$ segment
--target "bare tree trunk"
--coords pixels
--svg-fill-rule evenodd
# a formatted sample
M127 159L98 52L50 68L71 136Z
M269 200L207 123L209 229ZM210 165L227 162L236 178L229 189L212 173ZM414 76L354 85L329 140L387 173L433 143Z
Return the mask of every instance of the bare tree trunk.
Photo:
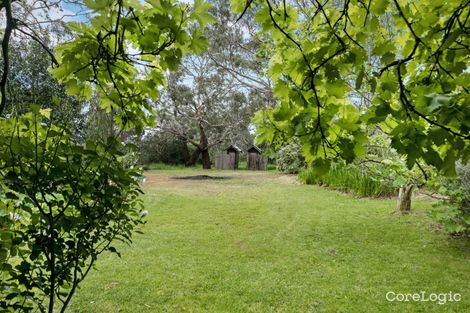
M6 20L6 26L3 32L3 37L1 43L3 63L3 71L1 76L0 85L1 100L0 101L0 116L2 115L4 110L6 106L7 98L7 91L6 91L8 79L8 75L10 70L9 57L9 45L10 39L12 32L16 26L13 18L12 13L11 0L2 1L2 8L5 8L6 14L5 12Z
M411 198L414 185L410 184L400 187L399 192L397 203L397 211L404 214L409 213L411 210Z
M202 154L202 163L203 169L211 169L211 165L210 158L209 154L208 149L206 149L201 152Z
M208 140L204 128L202 124L202 121L200 121L198 127L199 125L200 141L200 145L199 145L202 157L202 161L203 169L211 169L211 166L209 153L208 148L209 150Z

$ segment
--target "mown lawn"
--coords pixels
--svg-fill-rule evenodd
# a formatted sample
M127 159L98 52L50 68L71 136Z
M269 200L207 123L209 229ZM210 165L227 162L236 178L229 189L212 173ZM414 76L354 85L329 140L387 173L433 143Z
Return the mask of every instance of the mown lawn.
M173 171L152 171L147 173L145 200L149 214L141 236L136 234L133 247L121 246L122 258L110 254L102 256L97 266L84 283L72 303L72 312L303 312L470 312L470 246L468 241L451 239L432 226L425 213L431 206L429 200L414 200L415 214L403 217L392 214L396 200L379 200L359 199L317 187L296 184L293 178L269 173L199 171L182 169ZM442 304L426 302L388 302L384 296L389 290L398 293L413 293L423 291L430 293L461 293L462 301ZM168 176L202 174L232 176L229 180L175 180Z

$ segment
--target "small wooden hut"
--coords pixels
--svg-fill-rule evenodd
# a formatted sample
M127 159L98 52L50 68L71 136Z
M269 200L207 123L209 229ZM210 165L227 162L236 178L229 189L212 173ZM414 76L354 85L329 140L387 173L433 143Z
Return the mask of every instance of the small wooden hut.
M238 169L239 165L240 153L243 151L235 145L231 145L224 151L226 152L221 154L216 157L216 164L215 164L217 169L231 169L233 170Z
M228 156L228 169L238 169L239 161L239 156L242 151L242 150L235 145L231 145L226 149L226 153Z
M262 154L263 151L258 147L256 145L252 145L247 151L247 168L250 170L266 170L267 166L267 157Z

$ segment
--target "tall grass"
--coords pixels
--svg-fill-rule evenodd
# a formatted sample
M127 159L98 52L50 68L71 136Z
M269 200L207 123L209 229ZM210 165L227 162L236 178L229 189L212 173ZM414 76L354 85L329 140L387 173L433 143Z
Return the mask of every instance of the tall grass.
M371 197L390 197L396 195L396 188L393 187L391 183L374 178L361 168L353 165L349 165L334 163L326 175L319 177L312 168L307 169L300 173L299 176L300 180L307 184L313 184L324 185L336 190L339 190L343 192L352 193L360 196Z

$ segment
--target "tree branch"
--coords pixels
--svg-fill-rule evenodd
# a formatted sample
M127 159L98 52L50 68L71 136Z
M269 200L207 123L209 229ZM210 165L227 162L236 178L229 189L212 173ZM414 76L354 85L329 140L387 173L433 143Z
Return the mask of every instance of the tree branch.
M1 94L0 107L0 115L1 117L6 106L7 97L6 86L8 81L9 69L9 45L11 34L13 30L16 26L15 21L12 15L11 0L2 0L2 5L5 9L6 25L2 42L3 68L2 76L0 82L0 90Z

